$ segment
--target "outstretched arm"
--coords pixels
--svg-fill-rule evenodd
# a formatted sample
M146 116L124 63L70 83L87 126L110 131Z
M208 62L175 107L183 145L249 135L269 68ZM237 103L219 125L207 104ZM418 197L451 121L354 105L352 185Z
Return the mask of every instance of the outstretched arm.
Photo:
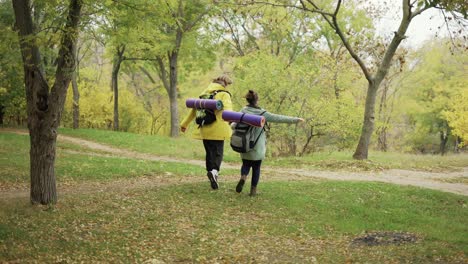
M282 115L274 114L269 112L265 112L263 116L264 116L267 122L276 123L294 123L303 122L304 120L305 119L297 117L293 117Z

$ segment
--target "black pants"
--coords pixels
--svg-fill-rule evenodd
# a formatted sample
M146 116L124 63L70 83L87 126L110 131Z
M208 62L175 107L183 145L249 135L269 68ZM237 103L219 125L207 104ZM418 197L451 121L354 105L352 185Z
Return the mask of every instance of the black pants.
M224 141L222 140L203 140L204 147L206 152L206 171L210 171L214 169L218 171L220 171L220 167L222 162L223 157L224 145Z
M252 168L252 180L251 185L254 187L256 187L259 181L260 175L260 169L262 161L263 160L248 160L242 159L241 175L248 175L250 171L250 168Z

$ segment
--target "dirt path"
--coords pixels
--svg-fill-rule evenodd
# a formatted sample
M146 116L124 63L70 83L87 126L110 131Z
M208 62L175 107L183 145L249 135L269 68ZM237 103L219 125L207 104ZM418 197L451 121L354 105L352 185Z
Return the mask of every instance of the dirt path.
M415 171L391 169L380 172L353 172L331 171L324 171L300 169L292 169L264 167L262 177L263 181L274 180L303 180L320 179L354 181L367 181L382 182L401 185L408 185L454 193L464 195L468 195L468 185L461 183L451 183L447 181L463 178L468 178L468 167L458 172L439 173ZM100 156L110 156L123 157L153 161L176 162L180 162L193 165L204 166L204 161L152 155L118 148L91 141L63 135L59 135L58 140L76 144L95 152L84 154ZM140 177L137 179L116 181L111 183L99 184L99 186L80 184L77 186L58 186L69 190L73 193L103 191L113 189L142 188L172 184L191 182L205 181L205 177L166 177L163 175L156 178L152 177L150 178ZM0 196L5 198L12 197L26 196L29 194L24 190L8 190L0 192ZM223 163L224 168L238 169L240 164L235 164ZM11 130L1 129L0 131L11 132L19 134L28 134L23 130ZM235 181L238 177L232 176L222 178L227 181ZM82 152L75 152L67 150L69 152L80 153Z

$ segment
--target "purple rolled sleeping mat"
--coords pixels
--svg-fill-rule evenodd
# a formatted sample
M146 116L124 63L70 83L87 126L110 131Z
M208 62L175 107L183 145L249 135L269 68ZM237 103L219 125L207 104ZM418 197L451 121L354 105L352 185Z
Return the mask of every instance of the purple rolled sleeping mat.
M230 122L234 122L239 123L239 122L258 127L263 127L265 123L265 118L264 116L249 114L239 112L229 111L223 111L222 113L222 117L224 121Z
M223 104L221 100L209 99L199 99L191 98L186 100L186 107L190 108L201 109L206 109L219 110L223 109Z

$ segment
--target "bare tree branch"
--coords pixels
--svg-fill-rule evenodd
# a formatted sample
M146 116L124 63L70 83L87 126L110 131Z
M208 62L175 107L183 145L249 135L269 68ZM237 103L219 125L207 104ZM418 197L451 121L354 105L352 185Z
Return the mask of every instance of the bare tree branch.
M167 71L165 68L163 60L161 57L158 57L157 60L157 66L159 70L158 71L159 76L163 83L164 87L168 94L170 91L170 87L167 76Z
M148 77L151 82L151 83L155 84L156 82L147 69L142 66L139 66L140 70Z
M244 51L243 51L240 43L240 39L237 35L233 27L228 19L223 15L222 16L222 17L228 26L231 32L232 38L232 39L234 42L234 44L230 42L227 42L234 46L241 56L243 56L245 55Z
M342 1L340 0L339 0L336 7L333 15L332 16L332 22L334 26L334 28L336 32L342 41L344 45L350 54L360 67L368 82L373 82L373 78L364 62L363 61L357 54L351 46L349 42L339 26L337 19L337 18Z
M415 17L419 15L423 12L426 11L426 10L436 6L437 5L433 3L431 4L426 5L420 9L417 10L411 14L410 19L411 20ZM408 4L410 8L411 11L412 4L408 3Z

